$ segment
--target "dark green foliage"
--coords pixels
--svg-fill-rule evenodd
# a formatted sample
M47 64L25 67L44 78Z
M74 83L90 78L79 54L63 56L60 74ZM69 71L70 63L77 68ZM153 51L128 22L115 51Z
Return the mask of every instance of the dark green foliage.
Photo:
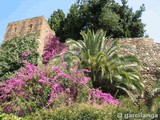
M61 36L63 33L64 35L63 30L64 32L63 27L65 16L65 15L61 9L56 10L58 11L54 11L50 18L49 17L48 22L51 28L52 29L56 32L56 36ZM63 29L60 29L61 28Z
M140 9L134 12L127 4L127 0L122 0L122 5L118 3L113 0L77 0L77 3L72 4L68 13L65 18L65 16L62 10L60 10L54 11L48 21L51 28L56 32L57 36L61 38L62 41L64 41L68 38L76 39L80 39L81 37L79 33L83 30L92 29L96 31L97 30L101 28L105 31L107 31L107 35L115 38L118 37L118 38L123 37L140 37L144 36L144 31L145 33L144 27L146 26L142 23L141 19L142 13L145 9L144 5L141 6Z
M37 51L38 45L38 41L36 39L36 35L32 34L33 35L29 35L22 37L16 37L11 40L8 40L4 43L2 45L0 49L0 81L7 79L12 76L13 76L13 73L19 69L23 65L22 62L24 60L26 60L31 63L37 64L38 60L39 54ZM22 57L21 54L27 51L29 51L28 55L26 57Z
M140 5L140 9L134 12L133 11L131 7L130 9L128 5L127 7L127 0L121 0L122 2L122 6L117 5L119 4L114 3L112 10L117 14L118 14L120 19L119 20L117 30L114 30L117 31L117 33L113 35L116 37L140 37L144 36L145 29L144 31L145 24L143 24L141 20L142 12L145 10L144 3L141 7ZM113 32L115 33L114 31Z

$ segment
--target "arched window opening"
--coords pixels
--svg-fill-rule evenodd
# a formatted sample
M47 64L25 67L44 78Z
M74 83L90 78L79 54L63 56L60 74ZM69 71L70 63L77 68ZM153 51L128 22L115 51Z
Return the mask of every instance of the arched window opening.
M17 31L17 27L16 26L14 31L16 32Z
M30 24L29 26L29 30L31 33L33 25L34 24Z

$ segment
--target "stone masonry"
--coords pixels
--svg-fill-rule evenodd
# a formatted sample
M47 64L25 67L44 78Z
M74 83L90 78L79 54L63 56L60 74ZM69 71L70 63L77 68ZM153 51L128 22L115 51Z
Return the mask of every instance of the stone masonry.
M52 33L54 35L55 35L54 31L51 30L45 18L43 17L45 16L38 16L40 17L35 17L26 19L13 22L12 22L8 24L4 38L3 43L7 40L12 39L13 37L26 35L32 33L36 33L37 35L37 39L39 42L39 48L37 48L40 54L44 53L43 52L43 50L45 42L45 38L47 34Z
M155 43L153 39L149 38L123 38L125 39L120 39L120 44L124 46L125 47L121 48L121 53L124 54L128 54L136 55L139 59L143 65L144 66L142 70L142 76L143 80L146 85L151 85L158 77L156 76L160 76L160 43Z

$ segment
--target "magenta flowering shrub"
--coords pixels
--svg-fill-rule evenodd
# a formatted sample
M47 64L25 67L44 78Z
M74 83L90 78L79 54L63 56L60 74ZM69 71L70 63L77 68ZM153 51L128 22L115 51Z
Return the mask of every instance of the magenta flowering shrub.
M105 103L118 104L118 100L116 100L108 93L104 93L100 90L96 89L89 89L88 84L90 77L88 77L83 73L89 73L90 71L86 69L79 70L79 66L77 61L75 61L69 66L65 63L63 61L62 65L59 65L51 67L46 65L41 67L31 64L26 61L23 61L25 67L21 68L19 72L17 72L14 78L9 79L4 82L0 82L0 104L3 108L3 112L7 113L11 113L15 112L19 116L23 116L27 110L28 113L35 110L35 109L39 109L42 107L49 107L55 105L66 104L70 104L74 102L79 101L78 102L82 100L86 102L89 100L92 103L102 104Z
M89 89L89 97L91 102L94 103L102 104L105 103L115 104L115 105L119 104L119 101L113 98L113 96L109 93L103 93L101 90L97 89Z
M23 63L25 67L21 68L18 73L17 71L14 78L11 78L3 82L1 82L0 91L0 104L3 108L3 110L5 113L9 113L14 112L18 114L20 116L24 115L24 111L30 112L36 109L34 108L37 107L44 106L44 104L47 100L48 96L45 94L49 94L50 87L46 85L40 84L38 84L37 80L45 75L47 71L41 70L40 67L36 66L33 64L28 63L27 61L23 61Z
M0 104L3 108L5 113L6 111L12 112L22 113L19 115L21 115L25 114L22 112L27 111L32 111L36 108L40 108L46 106L48 107L55 104L57 100L61 102L62 103L69 104L75 101L79 98L77 93L82 92L83 87L87 87L86 85L90 79L90 78L85 75L84 72L90 72L87 70L79 70L77 65L76 62L72 65L67 68L68 67L66 63L63 63L62 65L50 67L51 66L40 67L33 64L28 63L27 61L23 61L25 67L21 68L19 72L16 73L14 78L9 79L4 82L0 82ZM86 96L81 96L84 97Z
M85 85L89 82L90 78L91 77L87 77L84 73L85 72L87 73L91 71L85 69L79 70L77 61L75 61L74 60L73 65L68 66L68 64L66 63L64 63L60 66L54 66L52 70L56 73L53 78L54 83L52 83L52 90L50 94L50 97L48 101L47 105L50 105L54 99L55 97L59 96L61 103L65 103L69 104L77 100L80 96L78 96L79 94L79 92L83 92L83 88L86 87L88 88L89 87ZM84 95L80 97L86 97Z
M61 44L63 43L60 43L60 41L58 37L54 36L51 34L49 34L46 38L46 44L44 48L43 58L44 62L44 63L48 63L48 62L51 58L65 50L67 49Z

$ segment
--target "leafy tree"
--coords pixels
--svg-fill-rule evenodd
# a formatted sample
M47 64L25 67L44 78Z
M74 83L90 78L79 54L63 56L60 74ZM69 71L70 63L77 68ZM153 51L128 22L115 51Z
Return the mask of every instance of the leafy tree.
M114 5L112 9L116 14L118 14L120 19L119 20L119 24L117 28L118 28L119 32L117 30L117 33L118 35L115 34L115 37L140 37L144 36L145 29L144 31L145 24L143 24L141 20L142 12L145 11L145 8L143 3L141 7L140 5L140 9L134 12L133 12L132 8L129 8L127 4L127 0L121 0L122 2L122 6L118 5L119 4L114 3Z
M90 31L86 32L88 33L82 32L81 33L83 40L80 40L76 41L71 39L67 40L67 43L71 44L69 48L69 52L81 61L82 68L83 67L88 69L92 71L91 72L90 76L92 81L93 87L98 88L100 87L102 90L116 94L114 93L116 93L118 89L120 89L126 92L129 96L135 100L133 93L132 95L132 90L136 91L136 93L141 93L143 89L143 85L141 81L141 77L139 73L139 63L138 59L134 56L130 55L119 55L117 52L118 48L119 48L117 40L109 39L105 38L106 34L103 30L99 30L95 33Z
M81 21L80 21L78 16L79 16L78 10L78 6L75 4L73 4L70 9L68 14L67 15L67 19L65 19L64 26L64 32L65 36L64 39L71 37L72 38L79 38L79 31L81 28L81 23L82 25Z
M101 28L102 29L106 31L107 31L107 35L113 37L113 38L128 37L140 37L144 36L144 31L145 33L144 27L146 26L142 23L141 19L142 13L145 9L144 5L140 6L140 9L134 12L127 4L127 0L122 0L122 5L118 3L113 0L77 0L77 2L73 4L72 5L68 13L65 18L63 11L62 10L54 11L50 18L49 19L49 24L52 29L56 32L58 37L59 37L64 41L68 38L77 39L81 39L81 37L79 34L80 31L83 31L89 29L97 30Z
M39 53L37 51L38 46L38 42L36 38L36 35L32 34L29 35L21 37L14 37L13 39L9 40L8 40L4 43L2 45L0 49L0 81L7 79L8 79L9 76L16 71L21 67L23 66L22 61L25 60L29 61L30 63L34 63L36 65L38 63Z
M56 35L58 36L62 36L61 35L65 33L63 33L64 31L64 27L63 29L64 25L64 22L65 16L64 12L60 9L56 10L58 11L54 11L50 18L49 17L48 22L52 30L53 29L55 32L56 30Z

